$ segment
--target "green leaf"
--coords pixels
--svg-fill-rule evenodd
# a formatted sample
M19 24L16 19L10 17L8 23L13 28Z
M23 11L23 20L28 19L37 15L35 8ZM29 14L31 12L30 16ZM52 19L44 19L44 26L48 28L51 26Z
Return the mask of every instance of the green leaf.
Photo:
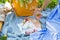
M47 7L48 8L53 9L58 3L58 1L56 0L51 0L51 1Z
M7 40L7 37L2 36L1 35L0 40Z

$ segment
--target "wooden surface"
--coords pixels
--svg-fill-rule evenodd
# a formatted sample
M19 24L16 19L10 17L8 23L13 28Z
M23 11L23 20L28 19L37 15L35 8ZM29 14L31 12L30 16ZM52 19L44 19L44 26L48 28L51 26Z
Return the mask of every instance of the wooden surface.
M2 30L2 26L3 22L0 21L0 32Z

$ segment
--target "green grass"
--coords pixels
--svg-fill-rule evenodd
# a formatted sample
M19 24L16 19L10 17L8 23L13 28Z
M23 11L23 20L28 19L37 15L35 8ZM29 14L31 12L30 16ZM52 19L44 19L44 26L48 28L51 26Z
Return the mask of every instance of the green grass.
M51 0L51 1L47 7L48 8L52 9L58 4L58 0Z
M2 36L1 38L0 36L0 40L7 40L7 37Z

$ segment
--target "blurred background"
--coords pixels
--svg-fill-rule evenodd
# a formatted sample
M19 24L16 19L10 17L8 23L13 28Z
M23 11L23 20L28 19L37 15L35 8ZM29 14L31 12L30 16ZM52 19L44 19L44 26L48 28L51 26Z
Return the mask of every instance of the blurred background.
M58 0L51 0L49 5L46 7L52 9L58 4ZM38 0L39 2L38 7L41 7L44 1L45 0ZM8 0L0 0L0 4L3 3L10 1Z

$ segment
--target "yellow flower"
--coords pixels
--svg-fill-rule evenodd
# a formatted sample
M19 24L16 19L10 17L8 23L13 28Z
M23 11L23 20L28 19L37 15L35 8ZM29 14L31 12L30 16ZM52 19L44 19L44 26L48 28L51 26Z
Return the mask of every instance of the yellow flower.
M4 35L4 37L7 37L7 35Z

